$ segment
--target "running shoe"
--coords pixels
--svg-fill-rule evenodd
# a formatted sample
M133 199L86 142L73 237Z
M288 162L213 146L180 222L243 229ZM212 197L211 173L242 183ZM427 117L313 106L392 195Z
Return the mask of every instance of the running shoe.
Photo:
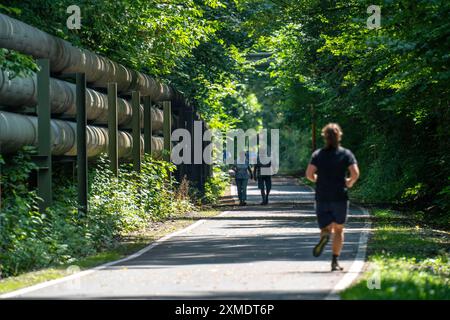
M315 257L319 257L322 253L327 243L329 242L330 237L327 233L327 235L323 235L320 239L319 243L314 247L313 252L313 256Z
M332 263L331 267L331 271L343 271L343 267L340 266L337 260L333 260Z

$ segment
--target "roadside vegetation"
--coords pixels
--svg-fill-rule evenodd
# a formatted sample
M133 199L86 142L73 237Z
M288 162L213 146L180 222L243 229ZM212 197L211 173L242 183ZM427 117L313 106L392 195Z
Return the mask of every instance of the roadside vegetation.
M373 231L369 242L368 253L368 269L362 277L352 286L341 293L341 299L450 299L450 232L441 230L442 226L436 225L432 226L426 225L419 215L405 215L395 211L378 209L372 211L374 222Z
M132 254L145 247L154 241L166 235L186 227L196 221L217 215L220 212L210 209L207 210L195 211L183 214L173 215L162 221L154 222L150 223L145 229L139 230L122 237L111 246L86 257L76 257L69 263L65 263L54 265L34 271L25 272L19 275L0 279L0 294L6 293L46 281L56 279L70 275L74 273L95 267L105 263L120 259Z
M2 187L2 204L0 214L0 269L2 278L18 275L27 271L36 270L50 266L60 266L74 263L84 258L103 253L118 247L123 247L123 242L132 234L138 237L143 232L156 223L178 217L199 209L194 205L207 200L194 198L198 193L185 181L179 184L170 177L176 167L172 164L146 157L142 164L141 174L134 172L129 164L121 165L117 180L113 175L106 160L102 158L98 160L90 174L89 181L89 211L87 215L79 214L76 201L76 190L73 183L63 178L55 181L54 189L57 195L54 199L54 204L43 214L39 213L37 206L39 199L29 185L31 172L36 168L30 158L33 150L26 150L3 160L1 187ZM217 199L222 189L216 188L208 192L209 201Z
M131 234L139 234L158 223L170 221L173 217L184 216L201 209L204 204L213 204L224 192L228 179L226 174L217 168L213 169L214 175L208 180L203 195L185 180L180 183L169 177L176 168L171 164L149 158L143 163L141 175L136 175L126 163L121 167L118 179L113 178L106 160L98 159L90 164L89 181L89 215L79 216L76 204L76 191L71 168L55 168L54 188L55 192L54 205L44 214L40 214L37 209L38 200L32 178L36 168L30 158L32 151L27 149L15 155L0 156L1 182L0 238L0 278L13 277L31 270L37 270L51 266L60 267L113 250ZM216 35L216 31L232 24L218 22L215 15L223 6L220 1L186 2L182 5L173 0L161 2L112 1L81 2L83 27L78 31L68 30L66 26L67 15L66 8L74 3L67 1L25 1L5 0L0 6L0 11L84 48L92 50L109 58L173 84L186 93L187 98L197 101L201 110L209 110L202 115L208 120L211 128L227 128L236 122L224 109L223 101L231 96L239 97L235 71L241 68L239 49L220 40L226 35ZM5 49L0 49L0 67L14 76L36 70L36 65L30 57ZM213 72L209 67L211 62L197 60L198 56L210 51L212 46L221 61L228 61L227 65L221 65Z
M305 0L231 0L79 1L82 12L82 29L74 31L66 28L66 9L73 1L3 0L0 11L82 47L173 84L197 105L212 130L280 128L280 171L291 174L303 172L311 154L313 132L317 137L317 147L321 147L320 128L328 122L338 122L344 130L343 144L355 153L361 169L361 178L350 196L363 204L395 210L375 210L375 231L370 244L369 261L382 270L382 289L367 291L364 280L342 294L344 298L410 298L448 297L443 285L448 286L448 237L450 214L450 88L449 55L450 41L450 2L446 0L381 0L381 27L374 29L367 29L367 8L375 3L371 0L347 0L327 1ZM167 177L173 168L170 164L148 159L142 176L136 177L125 164L117 181L111 181L106 162L98 161L98 169L90 174L91 215L80 218L74 205L74 186L58 183L58 196L53 207L46 215L37 214L36 196L28 185L28 174L33 171L28 152L2 159L2 188L0 254L3 277L51 265L62 265L113 247L121 237L179 213L188 212L201 201L216 202L227 183L226 168L215 168L213 177L206 183L204 198L199 199L194 189L178 185ZM37 69L31 58L0 48L0 68L10 70L12 76ZM266 53L265 58L252 59L251 54ZM145 188L144 195L136 192Z
M251 128L280 128L280 166L284 172L300 172L308 161L311 151L311 127L315 124L318 148L321 144L319 129L329 121L340 123L344 131L343 144L355 153L361 168L361 179L353 194L367 203L394 204L422 212L431 219L447 219L450 206L450 143L448 126L450 122L449 91L449 2L444 0L430 1L381 1L381 28L367 29L367 8L374 3L368 0L315 1L311 0L278 1L266 0L189 0L180 5L178 0L139 2L126 0L114 1L81 2L83 27L78 31L68 30L65 24L67 17L66 8L72 4L70 0L48 1L22 0L4 0L0 8L3 12L85 48L97 52L126 65L170 82L197 104L202 115L212 129ZM17 53L1 49L0 66L16 73L25 72L36 67L30 59ZM251 53L269 53L264 59L251 60Z

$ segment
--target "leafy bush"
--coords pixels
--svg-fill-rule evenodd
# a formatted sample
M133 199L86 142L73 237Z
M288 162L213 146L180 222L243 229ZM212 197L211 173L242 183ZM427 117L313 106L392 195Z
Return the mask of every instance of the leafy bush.
M208 178L207 182L205 184L205 189L203 199L204 203L212 204L216 203L219 199L224 193L227 186L229 185L230 179L229 175L219 166L213 166L213 172L212 176Z
M169 176L175 171L175 166L166 162L153 160L149 157L143 161L140 175L133 171L130 164L123 165L119 170L118 179L114 178L108 163L104 158L100 159L98 166L93 173L91 179L91 198L89 211L91 215L101 215L108 223L104 227L124 233L137 230L143 228L151 221L164 219L174 213L183 213L193 209L191 202L184 196L179 196L174 180Z
M88 214L86 216L78 214L76 199L76 187L70 184L56 186L58 191L53 204L44 214L39 213L37 205L39 200L34 191L30 192L27 181L35 166L31 161L31 150L26 149L6 161L1 182L3 200L0 215L0 270L3 276L15 275L28 270L37 269L51 265L71 263L79 258L87 256L115 245L120 238L130 232L145 229L152 221L164 219L175 214L181 214L194 209L188 195L188 186L186 181L179 187L170 176L176 167L171 164L146 157L142 164L142 170L140 175L133 171L130 165L126 164L120 168L118 178L114 177L105 158L100 158L89 178L90 189Z
M43 236L42 227L44 217L39 214L37 206L37 195L33 192L29 192L27 186L28 175L34 167L30 160L32 155L28 149L24 152L18 154L8 161L1 160L4 164L1 177L2 205L0 212L0 263L2 267L0 271L7 274L17 272L22 266L26 266L46 260L46 254L44 249L38 244L32 241L33 238Z

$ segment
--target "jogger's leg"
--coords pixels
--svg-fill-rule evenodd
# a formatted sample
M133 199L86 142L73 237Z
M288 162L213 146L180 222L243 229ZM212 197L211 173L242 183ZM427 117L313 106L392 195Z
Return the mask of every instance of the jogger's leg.
M338 259L342 249L344 238L344 225L342 224L333 223L332 225L333 241L332 247L333 255L331 267L332 272L333 271L342 271L343 269L339 264Z
M340 224L333 223L332 225L333 239L333 243L332 247L333 255L339 256L341 252L343 246L344 236L344 225Z
M321 255L324 249L330 238L331 229L331 225L329 225L321 229L321 236L318 244L314 247L313 252L313 256L317 257Z
M332 231L332 225L329 225L321 229L320 234L321 237L325 235L330 235Z

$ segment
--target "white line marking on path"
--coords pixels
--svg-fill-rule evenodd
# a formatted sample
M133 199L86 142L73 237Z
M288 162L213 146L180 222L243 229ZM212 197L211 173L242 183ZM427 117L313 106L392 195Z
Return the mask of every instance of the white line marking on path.
M358 250L355 258L350 268L346 273L344 277L337 283L331 292L327 295L326 300L336 300L340 299L339 292L345 289L351 285L359 276L362 272L365 262L366 257L368 236L369 236L371 226L371 222L369 221L365 224L364 229L361 233L358 245ZM368 216L369 214L368 210L362 207L358 206L364 214L364 216Z
M154 242L135 253L127 257L114 261L68 276L49 281L44 282L28 287L0 295L0 299L13 298L51 286L80 278L122 262L128 261L136 258L151 250L159 245L172 238L179 235L194 229L206 222L208 219L203 219L183 229L174 232L154 241ZM359 275L361 273L365 263L368 236L371 223L368 222L361 233L359 241L357 254L353 263L346 275L338 282L331 292L327 295L326 299L339 299L338 292L348 287ZM237 192L231 185L231 195L235 197ZM218 215L217 217L223 216L229 214L231 211L225 211ZM365 208L359 207L366 215L370 214Z
M365 264L367 248L368 237L370 232L371 224L370 220L365 224L361 232L358 244L358 248L356 256L349 270L345 272L345 274L342 278L325 298L325 300L336 300L340 299L339 292L345 289L351 285L361 274ZM353 204L355 206L359 208L364 215L358 215L358 217L370 218L370 214L368 210L360 206ZM235 198L238 192L232 187L232 194ZM314 193L315 189L308 185L304 185L308 188Z
M198 227L207 221L207 219L202 219L183 229L174 232L154 241L154 242L135 253L131 255L124 258L106 263L91 269L76 273L72 275L60 278L53 280L43 282L35 285L0 295L0 299L14 298L38 290L58 284L80 278L86 276L95 272L116 264L134 259L151 250L160 245L166 241L174 237L184 233L192 230ZM230 213L230 211L225 211L216 216L218 217L226 215Z

